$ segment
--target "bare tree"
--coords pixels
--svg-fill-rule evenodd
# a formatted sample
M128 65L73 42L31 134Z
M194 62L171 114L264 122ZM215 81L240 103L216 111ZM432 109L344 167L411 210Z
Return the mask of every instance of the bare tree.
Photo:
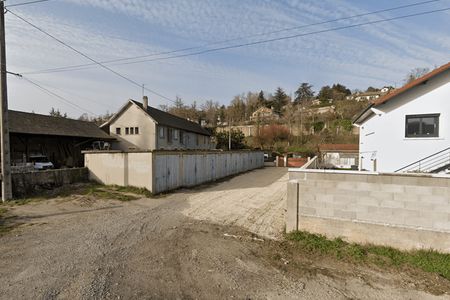
M406 84L407 84L415 80L416 79L421 77L428 73L430 71L429 68L414 68L416 69L412 69L407 75L404 81L405 83Z

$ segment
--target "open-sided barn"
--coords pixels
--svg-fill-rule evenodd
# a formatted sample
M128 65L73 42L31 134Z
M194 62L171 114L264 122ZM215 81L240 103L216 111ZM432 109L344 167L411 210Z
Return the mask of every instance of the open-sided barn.
M83 156L81 152L83 150L92 148L93 142L100 141L110 141L112 138L94 123L66 118L9 110L9 120L11 151L11 161L12 165L29 162L30 156L37 155L45 155L57 167L76 167L83 166Z

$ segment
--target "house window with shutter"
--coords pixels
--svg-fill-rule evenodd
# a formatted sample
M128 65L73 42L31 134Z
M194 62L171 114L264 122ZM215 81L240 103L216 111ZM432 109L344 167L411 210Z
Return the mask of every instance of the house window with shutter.
M117 135L121 135L121 128L119 127L116 128L116 133Z
M126 127L125 130L125 135L129 135L129 127Z
M135 127L134 130L134 132L136 135L139 134L139 127Z
M159 127L159 136L160 138L164 138L165 136L164 131L164 127Z

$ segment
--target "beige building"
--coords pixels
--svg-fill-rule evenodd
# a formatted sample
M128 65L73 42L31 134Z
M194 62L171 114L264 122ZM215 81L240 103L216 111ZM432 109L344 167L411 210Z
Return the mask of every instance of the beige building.
M157 109L152 107L148 106L148 98L145 96L142 103L130 99L110 120L100 127L107 130L112 137L116 138L118 142L113 144L113 149L124 150L164 150L187 149L203 149L205 150L214 148L209 131L205 129L198 124Z
M261 107L254 112L253 112L250 118L251 121L256 121L254 122L261 121L275 120L279 119L279 117L276 113L275 114L271 108L263 107Z

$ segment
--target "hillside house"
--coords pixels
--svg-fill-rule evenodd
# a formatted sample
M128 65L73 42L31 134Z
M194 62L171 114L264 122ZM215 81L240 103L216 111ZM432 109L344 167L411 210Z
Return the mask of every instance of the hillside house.
M354 124L360 128L360 169L385 172L439 172L446 169L450 164L450 63L444 65L375 101L370 105L354 120Z
M20 165L30 161L30 156L41 155L46 156L57 168L62 167L80 167L84 165L82 150L91 149L93 143L104 142L110 142L114 140L94 123L66 118L9 110L9 120L11 159L12 165Z
M126 151L131 150L164 150L187 149L201 149L205 150L214 148L214 144L211 141L211 136L210 132L198 124L157 109L148 105L148 98L145 96L142 103L130 99L111 119L101 126L105 130L118 141L111 146L115 149Z
M275 120L279 119L279 115L274 112L273 109L265 107L259 107L255 112L254 111L250 117L250 120L256 122L261 122Z
M394 88L391 87L383 87L383 88L377 91L359 92L346 97L347 100L354 100L358 102L363 101L367 101L371 102L374 101L387 94Z

